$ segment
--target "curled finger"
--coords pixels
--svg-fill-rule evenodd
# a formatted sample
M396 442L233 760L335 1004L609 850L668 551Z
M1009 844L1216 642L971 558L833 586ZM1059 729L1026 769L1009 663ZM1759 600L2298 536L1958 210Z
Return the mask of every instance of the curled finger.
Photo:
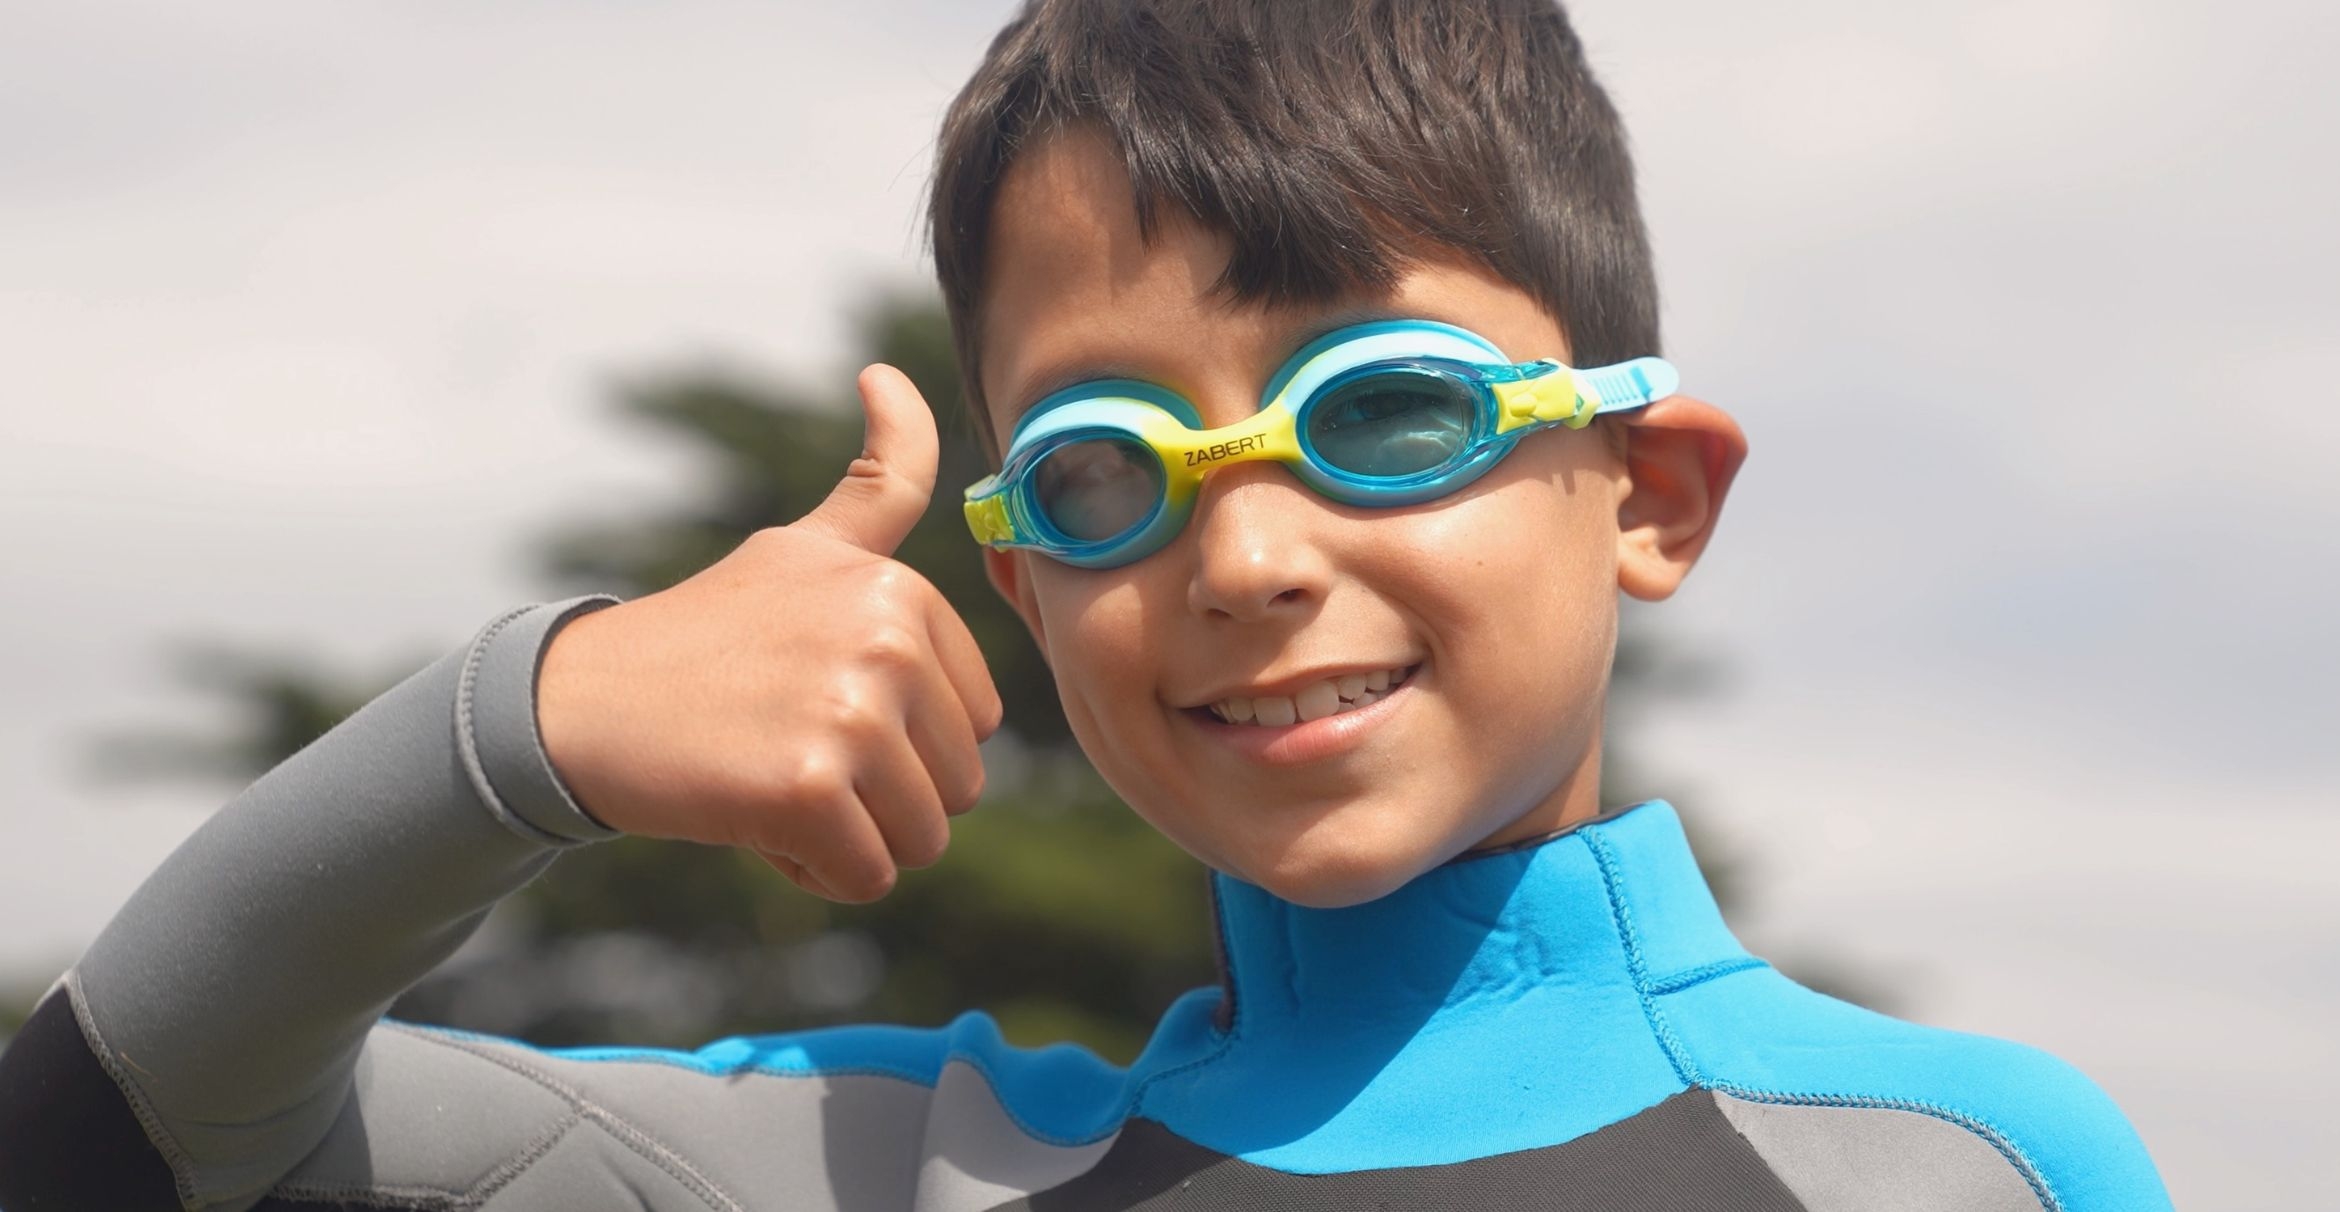
M939 860L949 841L949 827L944 804L929 768L907 734L897 731L873 751L856 780L855 790L867 819L882 836L892 861L901 868L923 868Z

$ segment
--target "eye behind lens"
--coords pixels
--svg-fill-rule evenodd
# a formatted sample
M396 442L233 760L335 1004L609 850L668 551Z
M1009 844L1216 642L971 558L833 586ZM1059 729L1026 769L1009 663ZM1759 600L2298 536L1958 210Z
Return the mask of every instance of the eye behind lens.
M1369 479L1397 479L1429 472L1460 456L1469 447L1479 407L1474 387L1451 375L1411 366L1375 370L1329 385L1309 404L1302 428L1304 440L1321 461L1350 476Z
M1143 443L1125 436L1097 436L1065 441L1043 455L1030 473L1032 501L1047 524L1065 538L1082 544L1116 539L1138 528L1148 519L1164 495L1165 473L1155 452Z

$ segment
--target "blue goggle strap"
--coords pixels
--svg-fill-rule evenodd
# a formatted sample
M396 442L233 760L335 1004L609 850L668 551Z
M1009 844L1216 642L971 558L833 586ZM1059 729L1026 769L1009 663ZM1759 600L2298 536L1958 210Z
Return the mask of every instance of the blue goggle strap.
M1556 424L1583 429L1597 414L1620 412L1642 407L1675 393L1680 377L1670 364L1656 357L1642 357L1604 367L1580 370L1549 360L1514 367L1490 367L1485 378L1497 401L1496 435L1503 435L1534 427Z
M1670 363L1658 357L1641 357L1609 366L1576 372L1581 388L1593 397L1593 412L1616 412L1642 407L1678 393L1680 375Z

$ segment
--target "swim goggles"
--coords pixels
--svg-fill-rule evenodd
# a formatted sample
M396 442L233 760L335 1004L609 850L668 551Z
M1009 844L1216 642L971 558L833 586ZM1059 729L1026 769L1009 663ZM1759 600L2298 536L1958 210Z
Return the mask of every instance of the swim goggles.
M1028 409L1013 431L1000 470L965 489L965 515L976 541L991 547L1032 549L1075 567L1111 568L1138 560L1164 546L1183 529L1205 473L1218 467L1258 460L1281 461L1318 494L1350 505L1386 507L1416 503L1453 493L1486 473L1528 433L1556 425L1582 429L1597 413L1630 410L1674 394L1679 377L1669 363L1651 356L1586 371L1549 359L1513 364L1489 341L1457 326L1405 318L1337 329L1297 351L1268 383L1259 413L1229 426L1206 430L1192 404L1165 388L1133 379L1098 380L1057 391Z

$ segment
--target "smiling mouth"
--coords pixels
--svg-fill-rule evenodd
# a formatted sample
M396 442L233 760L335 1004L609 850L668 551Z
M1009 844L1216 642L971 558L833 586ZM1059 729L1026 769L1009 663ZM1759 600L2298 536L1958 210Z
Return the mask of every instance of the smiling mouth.
M1367 707L1393 693L1420 669L1419 661L1415 665L1363 674L1352 674L1315 683L1290 696L1232 697L1191 711L1203 713L1226 725L1277 727L1305 723Z

